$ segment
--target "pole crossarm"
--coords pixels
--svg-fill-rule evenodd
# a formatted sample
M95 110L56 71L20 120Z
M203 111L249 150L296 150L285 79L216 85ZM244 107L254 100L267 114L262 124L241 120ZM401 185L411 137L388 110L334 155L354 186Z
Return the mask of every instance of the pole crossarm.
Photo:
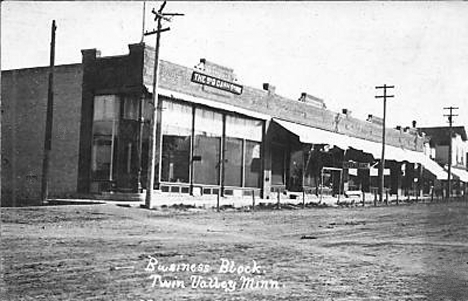
M170 30L169 26L168 28L164 28L159 30L154 30L150 32L148 32L148 31L144 33L145 36L159 33L165 32Z

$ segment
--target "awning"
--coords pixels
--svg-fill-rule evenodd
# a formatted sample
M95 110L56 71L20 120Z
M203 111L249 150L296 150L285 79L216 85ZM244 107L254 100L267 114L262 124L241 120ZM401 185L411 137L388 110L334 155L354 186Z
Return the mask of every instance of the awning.
M276 119L273 120L287 130L298 136L300 141L304 143L319 144L325 144L334 145L342 149L348 149L349 145L348 141L350 137L340 134L335 133L328 131L315 128L290 122Z
M304 143L325 144L334 145L344 150L350 148L350 147L371 154L376 159L381 159L381 144L379 143L340 134L303 125L273 118L273 120L287 130L298 136L300 141ZM429 171L437 177L435 178L442 180L447 179L447 172L434 161L422 153L401 148L389 145L386 145L385 150L385 160L394 160L400 162L406 161L408 162L421 164ZM465 172L467 177L468 181L468 172Z
M452 173L456 176L463 182L468 182L468 172L465 170L463 170L455 168L452 167L451 170Z
M445 180L449 177L448 176L447 172L436 162L431 159L425 155L424 154L412 151L414 158L417 162L418 163L422 164L425 168L433 174L435 175L438 180Z
M287 130L298 136L300 141L304 143L327 144L334 145L342 149L353 148L371 154L376 159L381 159L381 144L379 143L357 138L344 135L299 124L281 120L274 118L273 120ZM405 161L405 155L403 150L396 147L388 146L387 144L385 158L390 160Z

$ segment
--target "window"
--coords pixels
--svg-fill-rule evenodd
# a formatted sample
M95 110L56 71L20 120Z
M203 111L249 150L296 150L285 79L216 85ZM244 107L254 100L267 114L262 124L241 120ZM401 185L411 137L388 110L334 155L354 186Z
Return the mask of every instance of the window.
M223 133L223 114L204 108L194 108L190 105L164 99L162 115L162 168L161 173L163 182L180 183L190 183L190 168L193 167L193 184L220 185L221 175L220 164ZM263 125L262 121L227 115L225 119L224 156L224 163L223 182L224 186L247 187L261 187L261 145ZM192 124L194 124L194 137L192 137ZM190 162L191 152L193 152L193 156Z
M96 96L94 99L94 116L93 121L110 121L115 120L118 116L118 98L114 95L104 95L102 96Z
M261 142L246 140L245 155L245 180L244 187L254 187L258 188L261 187Z
M189 168L192 120L192 107L187 105L164 100L163 103L162 128L163 133L162 158L162 181L188 183L189 181Z
M102 96L95 96L94 101L93 130L93 139L92 152L91 167L93 179L106 180L113 180L114 154L115 142L117 133L119 110L119 100L117 96L113 95L104 95Z
M110 174L111 166L111 160L112 150L111 152L112 142L110 138L104 137L95 137L93 141L92 154L92 171L95 179L108 179L112 176Z
M278 145L273 144L271 148L272 175L271 179L271 183L274 185L284 185L285 183L284 175L285 173L285 153L284 148Z
M139 105L140 101L141 100L136 97L132 96L125 96L123 100L124 104L123 111L123 116L122 114L123 119L133 120L137 121L138 120L139 112Z
M193 162L194 176L194 183L198 184L219 185L220 171L220 152L222 132L222 114L206 109L196 108L195 115L195 137Z
M262 136L263 123L261 121L235 116L226 116L226 126L225 149L224 155L225 159L224 176L224 185L228 186L249 187L260 187L260 180L261 162L260 147Z
M226 137L225 140L224 180L224 186L235 186L240 187L242 186L243 150L243 140L238 138Z

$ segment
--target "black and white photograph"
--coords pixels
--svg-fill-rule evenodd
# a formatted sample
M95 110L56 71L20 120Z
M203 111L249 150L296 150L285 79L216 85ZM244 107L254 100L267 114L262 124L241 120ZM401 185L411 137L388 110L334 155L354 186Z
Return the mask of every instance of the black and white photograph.
M0 301L87 301L252 300L315 301L468 301L468 133L468 1L11 1L0 1L0 98L1 116Z

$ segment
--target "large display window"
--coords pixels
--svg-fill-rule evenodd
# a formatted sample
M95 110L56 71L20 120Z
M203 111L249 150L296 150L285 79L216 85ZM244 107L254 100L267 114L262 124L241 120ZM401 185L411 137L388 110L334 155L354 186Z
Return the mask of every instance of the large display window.
M94 98L93 131L93 138L91 164L92 178L96 180L107 180L112 181L114 178L114 153L116 141L120 103L119 98L114 95L101 95Z
M218 185L220 184L220 161L221 141L223 129L223 119L222 114L203 108L196 108L195 113L195 125L194 129L195 137L194 141L193 160L194 177L193 182L197 184Z
M261 155L260 145L261 144L263 125L262 121L253 120L237 116L230 116L226 116L225 149L225 161L224 184L226 186L251 187L255 188L260 187Z
M162 115L162 150L161 181L167 183L185 183L199 185L211 185L216 186L221 185L229 187L248 187L257 188L261 187L261 146L263 127L263 121L256 120L233 115L224 114L207 108L170 100L164 100Z
M162 120L162 162L161 181L174 182L189 183L191 139L192 117L192 107L189 105L168 101L163 101L163 108L164 112Z

